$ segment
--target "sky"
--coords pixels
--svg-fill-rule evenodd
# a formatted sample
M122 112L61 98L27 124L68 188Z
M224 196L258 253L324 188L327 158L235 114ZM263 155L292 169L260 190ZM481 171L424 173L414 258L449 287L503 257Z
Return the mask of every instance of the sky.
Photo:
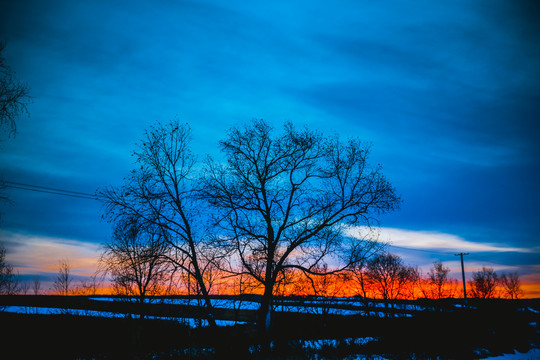
M354 135L372 144L372 163L379 163L403 200L400 210L380 217L381 238L390 244L389 250L402 256L405 262L427 269L434 260L441 260L458 278L460 270L458 252L468 252L464 259L467 277L485 265L501 272L518 272L526 283L537 283L535 296L540 297L540 190L539 130L540 98L540 6L534 1L369 1L298 1L276 2L230 1L55 1L25 0L0 3L0 39L7 44L3 55L20 80L29 86L32 99L28 115L18 118L16 137L2 136L0 158L1 176L8 181L93 194L100 187L120 184L134 164L132 154L145 129L157 121L179 119L192 127L194 153L216 155L228 128L262 117L278 129L287 121L344 138ZM98 201L8 188L9 203L1 204L0 240L6 244L9 259L23 276L51 276L60 258L70 258L77 276L91 274L101 244L111 237L111 225L102 220L103 208Z

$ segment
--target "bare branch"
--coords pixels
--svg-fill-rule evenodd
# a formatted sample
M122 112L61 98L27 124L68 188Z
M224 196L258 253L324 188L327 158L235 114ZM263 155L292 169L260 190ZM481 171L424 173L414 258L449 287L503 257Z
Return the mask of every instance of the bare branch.
M330 261L342 260L327 273L332 274L343 270L357 262L354 258L361 252L359 246L344 246L343 225L369 225L377 215L397 208L400 201L393 188L383 175L380 167L370 168L368 162L369 148L356 139L341 143L337 137L325 137L321 134L307 129L296 130L291 123L285 124L283 133L278 136L273 136L273 129L264 120L256 120L247 126L230 130L226 139L220 143L227 160L227 165L220 165L209 161L203 179L202 198L208 201L216 211L214 219L222 234L236 251L243 272L248 273L265 287L262 309L271 302L272 289L284 271L288 269L301 269L304 273L317 274L319 269ZM344 256L347 251L357 255Z

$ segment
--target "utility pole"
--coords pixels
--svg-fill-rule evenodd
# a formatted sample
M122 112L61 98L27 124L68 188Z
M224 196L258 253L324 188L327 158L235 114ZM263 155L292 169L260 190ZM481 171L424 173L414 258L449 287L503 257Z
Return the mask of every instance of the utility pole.
M464 271L464 267L463 256L465 255L469 255L469 253L457 253L459 254L455 254L455 256L460 256L461 260L462 277L463 285L464 298L465 306L467 306L467 302L466 287L465 275Z

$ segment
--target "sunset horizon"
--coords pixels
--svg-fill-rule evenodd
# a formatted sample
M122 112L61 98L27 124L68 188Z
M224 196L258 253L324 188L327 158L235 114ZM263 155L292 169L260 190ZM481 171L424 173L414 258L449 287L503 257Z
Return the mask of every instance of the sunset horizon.
M56 323L95 329L109 323L108 334L127 328L124 338L148 347L129 354L109 342L67 356L159 358L162 338L169 358L226 353L239 340L246 358L271 354L281 339L287 349L294 339L306 358L322 355L325 346L311 349L313 339L331 339L328 349L402 358L438 358L460 358L487 357L515 350L537 351L540 290L540 121L540 5L532 1L385 2L345 1L334 4L319 1L267 2L199 0L163 1L58 1L29 0L1 2L0 11L0 314L7 324L23 328L36 326L36 334ZM463 331L463 352L426 330L450 323L443 331L452 337L470 317L478 322ZM197 303L168 300L152 303L148 296L196 295ZM397 332L410 322L425 329L421 336ZM95 294L133 297L124 302L93 299ZM347 330L356 320L374 332ZM138 328L124 319L156 320ZM499 320L513 322L516 332L500 326ZM97 319L71 319L69 311L81 317L94 314ZM211 296L235 295L229 302ZM23 341L13 332L8 341Z

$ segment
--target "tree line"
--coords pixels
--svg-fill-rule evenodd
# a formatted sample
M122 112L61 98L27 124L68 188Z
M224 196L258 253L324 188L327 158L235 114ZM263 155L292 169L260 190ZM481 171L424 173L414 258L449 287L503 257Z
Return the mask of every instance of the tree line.
M282 294L308 294L332 296L348 288L348 293L366 298L377 297L387 300L422 297L439 298L456 296L457 282L448 277L449 269L437 262L425 277L414 267L405 265L400 257L386 252L373 233L350 235L345 231L354 226L368 228L378 224L379 215L398 209L401 200L379 165L372 165L369 158L370 146L356 138L341 140L337 135L327 136L308 128L298 129L288 122L279 133L263 120L254 120L246 125L232 127L220 143L220 160L207 157L201 161L190 149L191 133L190 126L175 120L165 124L157 123L148 129L133 154L137 165L126 177L123 184L99 189L97 195L104 205L104 218L113 224L113 235L104 245L100 261L101 269L111 277L115 293L135 296L142 302L146 296L166 293L183 287L188 293L200 295L209 324L215 326L210 295L231 287L230 293L256 292L262 295L258 321L261 331L269 332L273 297ZM515 273L497 277L491 268L474 274L470 287L475 297L495 297L495 288L515 290L505 292L512 298L520 296L519 279ZM71 280L69 263L61 261L54 287L58 293L68 294Z
M308 276L297 270L289 271L275 289L274 295L303 297L314 296L323 298L348 297L356 297L369 301L373 299L394 300L435 299L463 298L463 288L459 281L449 276L451 269L439 261L434 262L426 274L422 274L418 268L410 265L405 265L399 256L380 250L364 263L339 272L322 276ZM136 297L141 303L150 296L201 295L187 275L181 273L173 274L172 269L163 258L151 256L153 263L161 262L157 269L153 269L153 265L145 268L140 261L138 267L128 267L124 261L130 252L132 259L141 259L135 248L118 247L113 255L108 248L103 248L105 257L100 260L104 266L88 279L76 282L71 270L72 266L69 259L60 260L57 265L57 273L50 289L43 289L40 278L23 281L19 280L19 275L6 260L6 251L4 246L0 244L0 294L5 295L26 294L89 295L108 293L115 295ZM492 267L484 267L471 273L472 279L467 281L467 296L479 299L491 299L495 298L518 299L524 294L518 273L496 273ZM230 277L228 273L216 271L207 278L208 286L212 295L233 295L260 294L263 288L245 276ZM112 283L104 286L104 279L107 274L113 275ZM137 247L149 253L155 251L138 242ZM125 245L126 238L122 238L121 242Z

